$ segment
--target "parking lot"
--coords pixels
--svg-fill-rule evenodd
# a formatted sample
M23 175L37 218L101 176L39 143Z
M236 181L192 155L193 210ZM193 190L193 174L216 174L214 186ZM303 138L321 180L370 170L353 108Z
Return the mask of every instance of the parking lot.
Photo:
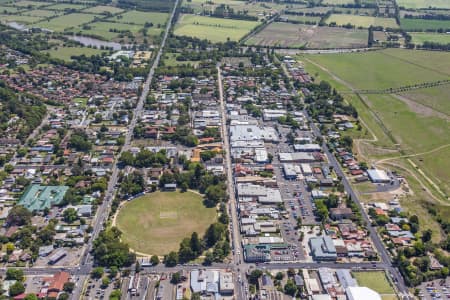
M444 299L450 299L450 278L448 277L444 280L445 279L440 279L429 282L422 283L419 287L420 288L419 299L427 300Z

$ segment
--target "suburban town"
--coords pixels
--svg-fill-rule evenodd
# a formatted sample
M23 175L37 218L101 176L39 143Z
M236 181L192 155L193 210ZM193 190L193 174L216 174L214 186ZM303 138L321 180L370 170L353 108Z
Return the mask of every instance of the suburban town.
M448 86L450 79L449 4L439 0L339 0L283 1L124 0L112 1L0 0L0 298L17 300L52 299L170 300L207 299L241 300L245 299L376 300L450 299L449 138Z

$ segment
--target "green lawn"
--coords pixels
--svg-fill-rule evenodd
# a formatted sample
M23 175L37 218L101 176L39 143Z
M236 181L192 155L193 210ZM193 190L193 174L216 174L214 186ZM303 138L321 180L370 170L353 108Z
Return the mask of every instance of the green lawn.
M378 17L364 16L345 14L332 14L326 21L327 24L333 23L333 22L340 26L345 25L349 23L357 27L362 27L367 28L371 26L381 26L385 28L397 28L398 26L394 18L382 18Z
M167 13L151 12L132 11L128 11L120 15L112 17L106 20L109 20L121 23L129 23L143 25L148 22L149 23L153 23L155 28L159 23L162 27L166 23L169 16Z
M150 254L164 255L172 251L177 251L181 240L195 232L202 236L209 225L215 221L216 216L216 212L215 208L206 208L203 204L201 195L191 192L182 193L178 192L155 192L144 196L126 203L117 216L117 226L123 233L123 240L129 244L131 248L137 251Z
M111 6L107 6L99 5L101 6L90 7L86 9L83 10L83 12L95 13L100 14L110 13L114 14L118 13L123 12L123 10L119 8Z
M399 7L412 8L427 8L431 7L436 8L443 8L450 9L450 1L446 0L398 0L396 1Z
M50 54L50 56L55 58L60 59L67 61L71 61L71 56L75 55L77 56L82 55L91 56L103 53L107 53L107 51L102 51L102 50L84 47L58 47L60 48L45 51L45 52Z
M381 271L375 271L371 272L352 272L353 277L357 280L359 286L367 287L381 294L395 294L393 289L387 280L385 272Z
M49 21L44 21L36 24L36 26L48 29L55 31L63 31L66 29L77 26L93 21L96 15L92 14L72 13L72 14L65 15L52 19Z
M414 19L409 19L403 18L400 20L401 28L407 31L415 31L436 30L442 29L446 30L450 30L450 21L448 20L436 20Z
M237 41L243 37L259 24L259 22L253 21L234 20L228 19L207 17L203 16L187 15L181 15L175 28L174 35L183 36L189 36L203 39L207 39L213 42L225 42L228 38L233 41Z
M415 44L422 44L427 41L429 42L433 42L443 44L449 44L450 42L450 34L445 34L425 33L409 33L412 37L412 42Z

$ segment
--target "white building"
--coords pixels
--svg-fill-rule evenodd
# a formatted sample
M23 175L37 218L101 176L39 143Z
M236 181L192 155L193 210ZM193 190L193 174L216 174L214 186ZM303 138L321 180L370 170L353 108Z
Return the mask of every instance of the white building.
M376 292L366 287L349 287L347 288L346 289L346 293L349 300L362 300L360 299L369 300L382 300L381 296Z

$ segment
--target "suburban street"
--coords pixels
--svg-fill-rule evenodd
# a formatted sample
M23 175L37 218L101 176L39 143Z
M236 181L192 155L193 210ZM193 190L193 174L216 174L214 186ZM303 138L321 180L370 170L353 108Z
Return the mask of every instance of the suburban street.
M93 242L103 228L104 224L108 217L111 203L117 190L116 187L118 180L119 170L116 159L112 168L112 173L109 180L107 189L105 193L104 199L101 205L97 211L96 217L94 221L92 235L87 244L84 253L81 258L78 270L84 274L88 274L92 268L93 259L90 253L92 249ZM172 25L172 22L179 0L176 0L172 12L168 21L160 47L151 67L149 73L143 86L142 91L135 109L126 134L124 144L117 156L118 157L130 147L134 129L142 113L145 101L148 95L155 70L158 67L160 59L162 55L168 34ZM82 292L83 284L78 284L72 294L72 299L80 299L81 294Z

